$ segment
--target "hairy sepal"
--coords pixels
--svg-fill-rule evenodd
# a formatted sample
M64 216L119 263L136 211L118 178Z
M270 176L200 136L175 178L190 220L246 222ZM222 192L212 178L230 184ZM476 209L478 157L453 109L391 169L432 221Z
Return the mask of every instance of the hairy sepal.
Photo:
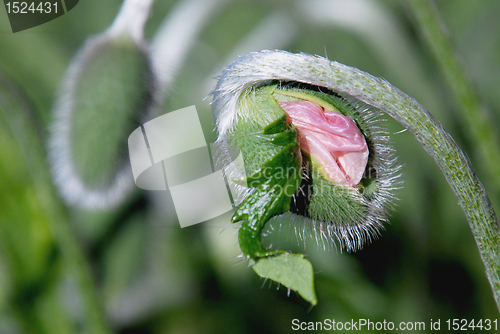
M306 86L294 84L273 84L266 86L248 88L241 96L236 120L232 129L228 134L227 140L231 147L238 147L243 154L247 176L260 170L269 157L278 154L278 148L269 141L260 136L254 135L271 122L286 115L279 102L311 101L326 109L338 112L353 120L364 137L370 152L367 165L360 182L355 187L351 187L332 182L319 162L313 158L303 154L303 162L302 166L304 173L301 187L292 200L292 219L284 218L276 220L282 225L294 225L293 229L303 239L312 233L315 240L320 240L322 248L331 243L351 251L358 250L367 242L378 236L387 215L387 211L393 201L392 192L397 184L399 166L395 165L393 151L385 131L379 126L378 113L357 102L328 91L313 90ZM301 217L296 220L293 216Z

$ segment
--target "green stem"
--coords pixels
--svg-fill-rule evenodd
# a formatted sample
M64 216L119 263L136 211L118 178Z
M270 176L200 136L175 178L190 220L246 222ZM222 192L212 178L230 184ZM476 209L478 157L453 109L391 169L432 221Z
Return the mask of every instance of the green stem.
M358 69L322 58L304 54L293 54L282 51L263 51L242 57L230 66L231 76L228 84L235 82L245 82L241 89L268 80L295 81L332 89L349 95L388 114L411 132L437 163L457 197L465 213L479 249L498 306L500 306L500 236L498 221L484 188L473 171L467 158L451 137L437 120L421 105L417 101L383 79L375 77Z
M466 134L479 150L479 157L487 168L490 177L500 188L500 139L487 111L474 85L468 76L462 63L459 59L448 30L433 0L411 0L409 3L418 21L418 26L434 54L439 65L444 74L448 84L459 105L460 115L468 130Z
M467 217L480 252L481 257L486 267L487 275L493 290L497 304L500 308L500 256L500 234L497 218L483 186L472 169L469 161L450 135L446 132L438 121L418 102L387 82L356 69L350 68L346 70L332 64L332 70L337 71L340 81L332 84L332 88L343 91L349 91L350 95L387 113L411 132L437 163L456 195Z

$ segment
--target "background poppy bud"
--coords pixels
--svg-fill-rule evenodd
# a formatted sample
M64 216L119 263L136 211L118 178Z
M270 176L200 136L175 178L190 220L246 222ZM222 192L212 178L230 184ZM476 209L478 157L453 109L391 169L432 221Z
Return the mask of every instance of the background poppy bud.
M55 105L49 156L55 181L63 198L67 203L91 208L100 208L112 206L121 202L133 187L133 179L127 154L127 139L131 132L145 121L153 102L154 79L147 47L142 38L142 29L152 1L127 1L123 6L113 25L105 32L89 39L74 58L66 73L61 86L61 91Z

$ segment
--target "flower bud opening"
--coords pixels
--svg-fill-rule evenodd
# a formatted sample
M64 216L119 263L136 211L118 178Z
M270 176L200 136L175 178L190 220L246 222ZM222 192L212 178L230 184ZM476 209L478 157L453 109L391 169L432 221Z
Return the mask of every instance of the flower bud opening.
M348 117L338 112L325 109L316 103L309 101L300 101L296 102L284 102L279 104L287 112L288 119L299 131L299 144L302 150L312 158L317 160L323 168L328 177L333 181L339 184L354 187L359 183L363 176L368 160L369 150L365 139L355 122Z

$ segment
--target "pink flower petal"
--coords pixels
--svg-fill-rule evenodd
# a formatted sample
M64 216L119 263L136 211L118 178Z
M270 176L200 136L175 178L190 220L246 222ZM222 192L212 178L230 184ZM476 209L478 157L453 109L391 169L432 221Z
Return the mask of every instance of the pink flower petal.
M317 104L309 101L301 101L297 102L279 103L287 114L290 122L299 130L299 144L302 150L318 161L332 180L340 184L354 187L361 181L368 159L369 151L364 137L355 123L348 117L334 111L325 110Z

